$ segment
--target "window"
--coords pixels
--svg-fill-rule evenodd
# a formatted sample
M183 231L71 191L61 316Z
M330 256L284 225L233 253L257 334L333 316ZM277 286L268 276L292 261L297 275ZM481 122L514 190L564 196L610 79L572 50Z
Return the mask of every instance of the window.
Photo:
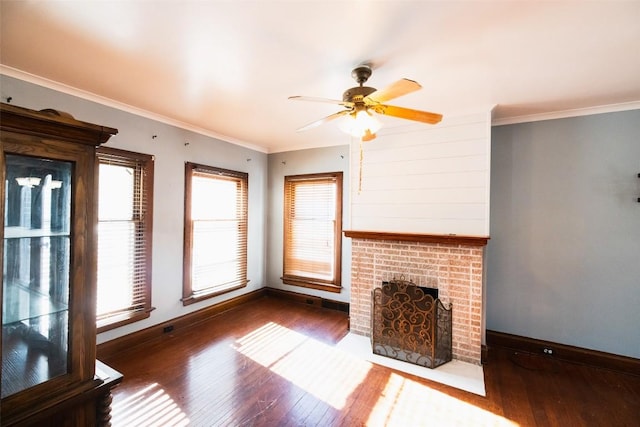
M226 292L246 286L247 282L247 246L248 174L186 162L185 171L185 220L184 241L183 304L185 305Z
M285 176L284 207L284 270L282 280L287 284L325 290L339 293L341 289L342 180L342 172L321 174Z
M98 168L98 196L97 321L98 333L148 317L151 310L151 267L153 203L153 181L154 163L153 156L110 148L102 147L97 150Z

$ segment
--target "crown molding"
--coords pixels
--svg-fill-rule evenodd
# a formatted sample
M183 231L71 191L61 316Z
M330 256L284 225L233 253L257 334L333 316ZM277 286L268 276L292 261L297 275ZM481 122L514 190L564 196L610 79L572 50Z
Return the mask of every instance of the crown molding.
M8 76L63 93L153 120L199 134L263 153L272 152L264 147L242 141L229 136L210 131L193 125L136 107L86 91L82 90L11 67L0 64L0 74ZM494 118L491 122L491 126L498 126L582 116L640 109L640 101L631 102L543 113L500 118ZM494 110L497 105L488 107L489 112ZM273 150L277 152L283 150Z
M492 126L497 126L549 120L575 117L582 116L606 113L626 111L640 109L640 101L635 101L631 102L575 109L544 113L518 116L492 119Z
M205 136L213 138L256 151L268 154L268 150L263 147L235 139L231 137L208 130L177 120L117 101L109 98L76 88L4 65L0 63L0 74L8 76L63 93L133 114L196 133Z

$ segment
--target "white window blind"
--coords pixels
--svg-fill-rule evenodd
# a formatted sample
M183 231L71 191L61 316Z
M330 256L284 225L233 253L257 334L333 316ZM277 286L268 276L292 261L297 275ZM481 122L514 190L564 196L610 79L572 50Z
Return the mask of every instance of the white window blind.
M112 149L101 148L98 152L99 182L98 205L98 249L97 324L99 328L112 327L147 317L151 307L151 251L153 159L148 155Z
M185 269L183 302L188 303L191 299L214 295L244 286L247 282L246 268L247 258L247 197L248 175L244 173L188 163L186 167L187 189L187 200L185 206Z
M313 287L340 286L341 211L341 199L342 177L341 173L302 175L285 177L284 224L284 264L283 281L290 284Z

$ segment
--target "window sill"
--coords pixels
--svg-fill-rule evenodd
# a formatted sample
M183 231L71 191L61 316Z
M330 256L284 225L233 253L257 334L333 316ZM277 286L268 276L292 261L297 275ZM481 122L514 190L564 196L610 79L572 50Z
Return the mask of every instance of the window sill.
M146 310L127 313L122 314L114 317L101 320L96 322L98 334L104 332L132 323L145 319L150 317L150 312L156 309L152 307Z
M284 284L295 286L308 288L315 289L336 293L340 293L343 288L339 285L318 281L312 279L299 277L294 278L290 277L280 277Z
M248 280L245 284L235 286L219 290L213 290L209 292L203 292L196 294L192 294L188 296L182 298L183 307L195 303L227 293L238 289L245 288L249 282Z

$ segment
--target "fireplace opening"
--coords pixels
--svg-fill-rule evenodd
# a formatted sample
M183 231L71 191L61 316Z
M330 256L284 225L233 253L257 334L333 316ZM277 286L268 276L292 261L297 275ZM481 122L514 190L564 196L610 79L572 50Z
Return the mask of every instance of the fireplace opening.
M451 303L447 309L437 296L437 289L420 287L410 281L401 278L382 283L382 287L373 288L372 295L371 341L373 353L430 368L434 368L452 360L452 313Z

